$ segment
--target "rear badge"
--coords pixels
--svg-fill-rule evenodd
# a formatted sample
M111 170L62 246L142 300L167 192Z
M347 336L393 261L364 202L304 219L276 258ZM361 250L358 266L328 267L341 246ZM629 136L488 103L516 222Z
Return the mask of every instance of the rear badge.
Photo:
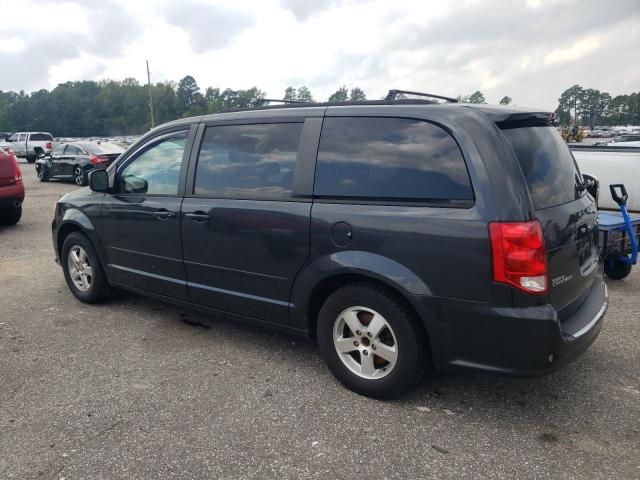
M552 280L552 287L556 287L571 280L573 277L573 275L562 275L553 279Z

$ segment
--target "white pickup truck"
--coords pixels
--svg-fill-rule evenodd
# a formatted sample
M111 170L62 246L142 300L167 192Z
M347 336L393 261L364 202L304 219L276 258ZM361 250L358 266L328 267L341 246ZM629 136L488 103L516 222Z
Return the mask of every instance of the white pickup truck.
M10 137L7 141L10 145L11 150L19 157L25 157L29 163L33 163L41 155L49 153L56 145L51 134L44 132L17 132Z
M627 207L630 212L640 212L640 147L615 147L611 146L601 147L571 145L570 148L581 172L593 176L598 180L600 185L599 208L605 210L619 210L618 206L611 197L609 185L614 184L624 184L629 196Z

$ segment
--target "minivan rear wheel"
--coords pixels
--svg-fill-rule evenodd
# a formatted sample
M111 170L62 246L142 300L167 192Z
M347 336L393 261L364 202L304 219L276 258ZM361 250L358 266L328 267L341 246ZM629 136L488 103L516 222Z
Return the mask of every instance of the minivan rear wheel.
M329 296L320 310L318 321L318 340L320 349L329 368L342 384L360 394L377 398L387 398L399 395L417 383L423 375L427 361L427 341L422 326L399 296L376 284L358 283L342 287Z
M72 232L64 240L60 258L66 282L69 288L76 298L85 303L96 303L106 296L109 291L109 287L107 279L101 264L93 246L87 237L79 232Z

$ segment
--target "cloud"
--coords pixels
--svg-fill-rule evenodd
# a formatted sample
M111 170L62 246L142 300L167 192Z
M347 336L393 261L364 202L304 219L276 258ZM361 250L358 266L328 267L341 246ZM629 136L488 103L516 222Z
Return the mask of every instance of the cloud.
M281 0L281 5L286 9L292 12L298 21L305 21L313 14L327 9L337 4L339 0Z
M196 53L202 53L215 49L226 47L231 44L235 36L254 25L254 19L245 13L199 2L183 2L167 7L164 13L165 20L170 24L184 29L189 35L191 46Z
M491 103L508 94L518 104L554 110L561 91L576 83L616 95L638 90L640 83L640 63L634 61L634 48L640 35L640 6L637 0L616 0L614 9L597 0L468 0L445 2L430 0L396 0L391 7L389 0L183 0L65 0L21 0L21 14L37 27L25 28L17 22L5 22L0 29L0 63L5 71L0 88L29 91L52 87L65 80L133 77L146 82L145 59L150 59L153 81L178 80L190 73L204 90L206 86L240 88L258 87L277 98L288 85L308 86L317 100L324 100L341 85L362 87L369 98L382 98L391 87L455 96L480 89Z

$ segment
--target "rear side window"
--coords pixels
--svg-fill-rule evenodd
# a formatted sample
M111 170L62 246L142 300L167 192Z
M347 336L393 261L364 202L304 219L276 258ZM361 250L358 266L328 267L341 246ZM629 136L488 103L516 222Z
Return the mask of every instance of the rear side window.
M289 198L291 194L298 150L303 127L303 123L274 123L266 124L215 126L207 128L204 135L198 159L195 179L194 194L204 196L219 196L241 198L276 199Z
M42 133L34 133L30 135L30 140L33 141L52 141L53 139L51 135Z
M324 120L317 160L314 195L324 197L400 201L404 200L423 201L457 201L463 204L472 204L473 193L464 158L455 140L442 128L424 121L400 118L329 117Z
M503 132L516 155L526 178L535 208L538 210L566 203L577 199L579 195L576 186L576 180L580 174L573 158L567 146L553 126L532 126L527 127L504 129Z

